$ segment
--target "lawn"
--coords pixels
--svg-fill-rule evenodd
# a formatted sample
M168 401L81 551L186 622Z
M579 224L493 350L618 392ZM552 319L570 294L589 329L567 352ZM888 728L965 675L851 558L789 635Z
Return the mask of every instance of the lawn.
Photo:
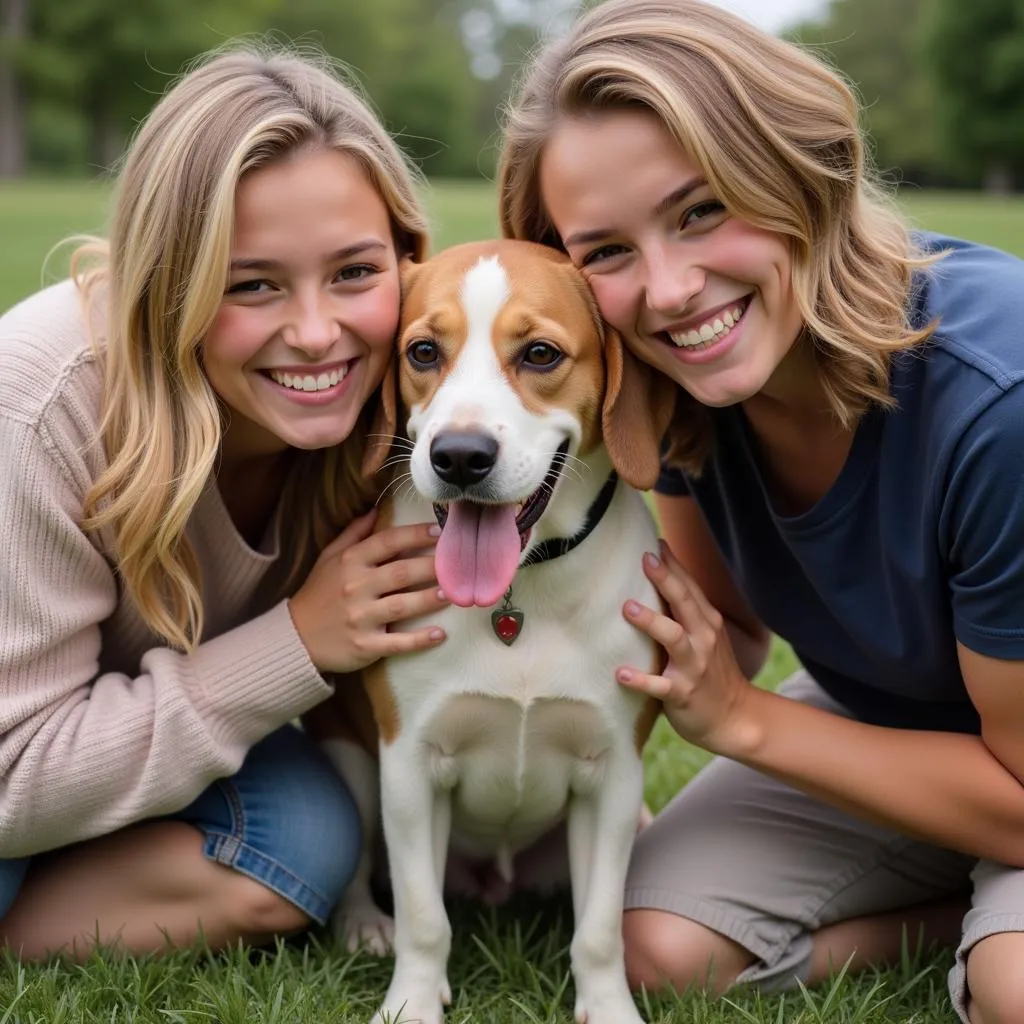
M159 961L96 957L81 969L60 964L26 969L9 960L0 972L0 1024L97 1024L101 1021L171 1024L345 1024L367 1021L387 982L390 963L340 953L324 934L266 951L237 950L214 957L196 949ZM568 979L568 906L558 902L496 913L463 906L455 908L455 939L450 971L455 1000L447 1019L457 1024L568 1024L572 1017L571 985ZM851 979L840 976L833 986L763 999L745 992L714 1003L696 994L649 1004L647 1014L652 1022L680 1024L947 1024L955 1020L944 992L948 953L924 958L909 951L898 969ZM65 271L67 249L49 256L54 246L71 233L103 231L109 188L101 182L61 183L0 183L0 311ZM901 198L916 224L996 244L1024 256L1024 201L934 193L908 193ZM497 232L492 190L486 183L444 182L432 187L429 198L437 246ZM646 752L648 801L658 809L707 760L705 755L680 740L661 722ZM792 654L779 643L759 683L772 686L793 667Z

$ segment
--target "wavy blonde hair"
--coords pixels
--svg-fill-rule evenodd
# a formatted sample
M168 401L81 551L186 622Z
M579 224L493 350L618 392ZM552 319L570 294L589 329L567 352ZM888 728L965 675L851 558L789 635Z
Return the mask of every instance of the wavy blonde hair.
M389 211L397 252L423 258L428 228L418 200L416 174L358 92L321 53L292 51L259 42L233 45L199 59L159 101L134 138L119 176L109 241L91 240L76 251L72 270L90 308L103 309L104 411L100 430L109 465L87 495L85 528L108 532L120 577L149 627L172 646L191 651L203 635L202 571L185 533L189 517L215 469L222 437L222 411L201 365L201 344L217 313L228 277L236 188L243 175L309 147L329 147L358 160ZM289 523L290 584L329 539L377 496L359 470L375 402L369 402L344 445L313 452L297 452L285 494L284 522Z
M562 119L630 108L651 111L704 172L710 186L729 211L759 227L786 236L792 251L794 292L815 353L819 375L838 421L848 427L872 405L894 406L889 387L890 354L925 341L936 325L915 329L908 320L913 271L933 261L915 249L904 222L869 170L854 94L838 73L796 46L763 33L745 21L701 0L607 0L582 17L565 38L551 43L535 56L504 115L504 140L499 166L500 221L504 234L564 248L544 206L539 187L539 170L545 143ZM671 430L672 460L696 473L704 462L712 439L710 411L681 394Z

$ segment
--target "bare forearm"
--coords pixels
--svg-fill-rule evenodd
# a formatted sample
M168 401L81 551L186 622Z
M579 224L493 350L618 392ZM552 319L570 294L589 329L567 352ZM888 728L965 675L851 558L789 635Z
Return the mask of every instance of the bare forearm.
M658 675L623 668L616 675L622 684L660 700L666 717L682 738L783 780L838 807L910 835L971 854L1024 868L1024 762L1019 741L1024 732L1024 661L997 660L957 646L967 692L982 721L987 744L980 737L876 727L853 721L752 686L746 678L750 665L741 665L732 628L742 618L728 601L711 598L668 548L658 560L645 560L644 571L662 596L664 615L630 601L623 607L626 617L665 649L669 659ZM756 637L758 624L752 624L746 635ZM687 514L682 503L676 513Z
M882 728L857 722L769 693L750 688L744 723L725 754L854 814L944 846L1024 868L1024 786L992 754L978 736Z

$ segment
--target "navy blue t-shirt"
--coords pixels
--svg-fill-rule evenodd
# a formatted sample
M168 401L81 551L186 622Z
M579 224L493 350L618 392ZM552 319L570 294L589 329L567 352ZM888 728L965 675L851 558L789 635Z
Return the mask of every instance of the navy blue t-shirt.
M667 467L656 489L665 494L693 494L742 593L765 625L792 644L798 658L823 688L863 720L884 725L977 733L980 723L965 691L955 643L997 659L1024 659L1024 329L1024 261L986 247L926 233L917 238L929 250L950 248L954 251L919 276L912 316L916 327L940 317L939 328L924 346L897 354L891 362L891 387L899 407L887 413L875 408L860 421L846 462L832 488L809 511L790 517L777 515L771 505L750 429L739 405L714 411L715 448L699 479Z

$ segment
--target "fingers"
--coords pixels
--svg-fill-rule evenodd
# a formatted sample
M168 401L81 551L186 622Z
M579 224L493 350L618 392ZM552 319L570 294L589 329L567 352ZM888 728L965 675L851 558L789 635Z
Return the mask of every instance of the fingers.
M449 606L450 602L438 587L412 591L387 594L369 604L366 611L365 624L372 628L378 628L417 617L429 615Z
M689 636L680 623L631 599L622 606L626 619L646 633L665 650L668 656L668 666L693 664L694 655ZM621 666L616 671L616 680L622 685L662 701L676 697L675 689L678 683L668 676L644 672L630 666Z
M667 543L661 538L659 545L661 559L670 573L681 578L696 603L707 618L712 621L718 613L694 579L676 558Z
M420 630L409 632L397 632L380 634L379 643L380 648L379 655L381 657L411 653L436 647L446 639L446 632L439 627L427 627Z
M616 672L616 678L619 683L627 687L659 700L664 700L671 693L673 685L672 681L664 676L641 672L633 668L621 667Z
M721 615L710 605L693 579L674 558L666 545L662 545L663 560L649 553L644 555L644 571L666 602L674 618L686 634L711 641L721 625Z
M430 554L386 563L368 572L361 583L350 592L354 595L358 593L370 597L376 597L388 594L396 594L406 590L417 589L437 583L434 556Z
M439 646L446 638L446 632L439 626L426 626L417 630L405 632L387 632L383 630L366 633L359 640L357 648L361 668L382 658L424 650Z
M656 612L636 601L630 600L623 605L624 616L633 624L642 630L669 653L670 657L680 657L689 647L688 633L681 624L670 617Z
M668 614L663 614L632 600L624 602L623 615L664 649L670 662L702 674L717 641L721 619L719 613L707 603L696 584L671 555L666 546L662 548L668 563L649 553L644 555L644 571L668 605ZM673 686L668 677L639 672L631 668L623 668L616 674L620 682L662 700Z
M377 517L377 509L373 509L363 515L356 518L323 550L322 557L344 555L347 562L355 564L376 565L390 560L403 553L434 546L441 529L436 523L422 523L384 529L374 535L373 531Z
M433 548L440 533L440 527L435 523L419 523L412 525L388 528L363 540L357 545L350 545L345 554L346 560L365 565L379 565L390 561L403 554L415 552L427 548Z

